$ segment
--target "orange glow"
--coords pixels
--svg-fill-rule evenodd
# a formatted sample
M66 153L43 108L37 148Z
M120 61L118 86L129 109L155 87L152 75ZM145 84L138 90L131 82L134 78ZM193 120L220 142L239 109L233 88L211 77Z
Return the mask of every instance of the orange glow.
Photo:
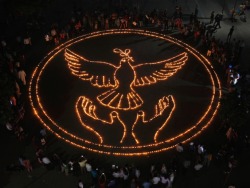
M97 96L97 99L102 105L115 110L131 110L139 108L144 102L139 95L134 89L133 87L149 85L157 83L158 81L162 81L167 79L179 70L185 63L188 59L187 53L182 53L174 57L161 61L150 63L144 63L134 66L130 63L134 62L133 58L129 55L131 51L130 49L126 49L123 51L120 49L116 48L112 51L115 53L119 53L121 57L122 57L120 61L119 66L115 66L111 63L100 61L90 61L83 57L78 55L66 48L65 51L65 58L68 63L68 67L73 75L78 77L85 81L89 80L92 85L98 87L106 87L111 89ZM124 86L120 86L119 80L117 77L118 72L121 72L122 68L127 65L127 73L131 72L133 79L126 84L131 88L125 93L119 90ZM100 69L105 68L108 70L107 73L100 72L93 72L91 69L92 66L98 67ZM127 106L123 104L127 104Z
M110 155L134 156L147 155L165 151L173 148L180 142L185 143L193 139L205 130L211 124L215 117L220 106L220 99L222 94L220 81L209 60L192 47L185 43L172 37L154 32L134 29L111 29L113 30L99 31L84 35L70 40L65 43L60 45L48 54L44 58L35 69L32 75L29 85L29 95L30 103L35 115L46 128L59 138L72 145L93 152ZM85 81L89 80L93 86L109 88L113 89L118 87L118 82L110 77L104 76L95 76L83 71L79 74L78 69L80 65L79 58L88 61L82 57L72 52L66 51L70 46L81 41L102 36L116 34L136 34L160 39L174 44L186 50L177 56L167 60L169 62L161 69L157 70L149 76L137 74L143 66L149 66L150 62L134 66L130 64L134 72L135 76L130 88L133 92L126 96L121 94L113 96L109 103L103 102L102 94L97 97L98 102L107 107L114 109L106 120L99 118L96 113L96 107L91 100L83 96L79 97L75 106L76 113L81 125L95 135L99 141L98 143L76 136L63 128L51 118L44 108L39 95L39 83L44 70L54 57L60 52L65 51L68 64L72 74L77 76ZM154 116L146 119L145 111L138 110L136 118L132 126L132 135L137 145L129 146L121 145L127 135L127 126L120 117L119 110L130 110L139 108L143 104L143 100L137 103L138 99L135 95L135 88L153 84L161 80L165 80L184 65L187 60L187 55L192 55L201 63L209 75L212 88L212 94L208 105L199 120L193 125L178 135L164 140L158 141L159 134L166 126L168 122L171 118L176 106L173 96L165 96L161 98L155 106L155 112ZM123 127L123 135L120 141L120 145L109 145L105 144L105 138L101 135L89 125L85 124L81 118L83 115L91 118L111 125L116 121L120 123ZM161 116L168 108L170 112L163 123L154 135L154 142L150 144L140 145L140 141L134 133L134 129L140 121L146 126L148 122L152 121L156 118ZM96 63L109 66L114 70L111 76L115 77L115 73L118 68L110 63L100 61ZM120 55L130 58L129 63L133 63L133 58L129 56L128 50L122 51L115 49L114 51L119 51ZM126 100L130 101L130 105L126 108L121 104L122 97L128 98ZM170 73L165 70L173 67L175 71ZM153 63L157 65L162 63L162 61Z

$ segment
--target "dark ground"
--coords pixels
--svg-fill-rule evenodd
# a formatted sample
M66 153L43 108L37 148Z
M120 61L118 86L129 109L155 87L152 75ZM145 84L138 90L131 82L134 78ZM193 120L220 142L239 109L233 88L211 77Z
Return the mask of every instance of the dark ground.
M37 132L41 126L40 122L36 118L31 111L27 98L27 103L25 104L26 112L25 117L22 123L29 132L27 139L23 142L19 142L14 135L3 128L1 128L1 146L2 150L1 155L1 171L0 186L8 188L21 187L37 187L76 187L79 178L71 175L66 177L57 170L48 171L35 162L34 148L31 144L31 137L33 132ZM249 150L241 149L243 150L238 151L239 155L238 157L239 165L229 174L224 174L224 168L222 164L217 164L215 160L208 169L204 169L198 174L194 173L194 171L190 169L185 175L177 175L174 187L190 187L194 188L205 187L215 187L213 188L225 187L231 183L235 183L236 187L239 188L249 187L250 184L248 176L248 171L250 167L249 159L250 155ZM49 143L48 152L55 152L66 158L76 157L83 153L88 158L92 161L95 166L109 168L111 164L115 163L118 164L134 164L140 167L141 171L148 172L150 164L155 163L161 164L164 161L168 163L175 156L176 152L172 150L159 154L155 155L136 157L131 158L127 157L120 157L101 155L74 148L60 140L56 139L53 135L49 135ZM222 143L225 143L225 136L223 131L218 131L221 121L217 118L208 129L194 140L195 143L203 143L207 146L207 150L214 154L216 154ZM50 48L43 46L43 37L34 38L34 45L39 47L29 49L28 57L30 63L27 67L28 78L36 65L50 49ZM18 155L24 154L30 157L34 165L34 170L32 173L33 178L29 178L25 172L14 172L6 171L6 166L13 163L17 163ZM71 9L71 7L62 6L62 10L53 11L57 5L55 1L50 3L50 7L43 8L51 15L51 20L60 18L63 23L63 16L67 19L65 15L67 9ZM12 36L11 33L15 33L22 23L16 23L15 28L5 29L4 36ZM36 32L36 36L44 36L44 31L40 30ZM82 177L87 184L90 178L86 177ZM227 33L227 28L223 33ZM147 177L147 172L143 174ZM145 7L148 3L146 0ZM237 33L242 36L241 32ZM226 20L224 24L228 24ZM76 4L80 2L77 0ZM203 4L201 1L199 5ZM247 67L246 63L243 64ZM248 36L250 34L246 32Z

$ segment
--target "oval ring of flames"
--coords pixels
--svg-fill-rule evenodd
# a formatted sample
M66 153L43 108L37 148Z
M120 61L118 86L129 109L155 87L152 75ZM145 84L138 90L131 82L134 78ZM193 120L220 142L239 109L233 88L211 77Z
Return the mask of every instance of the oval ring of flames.
M154 32L136 29L112 29L114 30L99 31L77 37L66 42L60 45L45 56L35 69L32 75L29 86L29 97L32 108L36 116L44 126L56 136L66 142L71 144L76 147L93 152L104 154L113 155L132 156L147 155L165 151L175 147L180 142L184 143L189 141L198 135L211 124L216 115L217 112L220 105L219 101L221 97L221 85L219 79L210 62L205 57L192 47L185 43L170 36ZM100 143L96 143L75 135L59 125L46 111L40 99L39 86L40 78L47 66L54 57L71 45L84 40L94 38L99 36L114 35L132 34L155 38L172 43L184 49L189 54L195 57L202 65L210 77L211 87L212 93L209 104L201 117L190 127L181 133L170 138L149 144L141 145L139 144L131 146L108 145Z

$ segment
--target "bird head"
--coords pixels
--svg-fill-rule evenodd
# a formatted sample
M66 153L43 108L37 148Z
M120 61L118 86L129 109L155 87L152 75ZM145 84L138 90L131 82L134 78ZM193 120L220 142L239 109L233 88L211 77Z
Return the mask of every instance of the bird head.
M129 53L132 51L130 49L126 49L123 51L120 49L116 48L112 51L115 53L121 54L120 55L122 58L120 62L123 63L127 63L125 62L131 63L129 62L134 62L133 57L129 56Z

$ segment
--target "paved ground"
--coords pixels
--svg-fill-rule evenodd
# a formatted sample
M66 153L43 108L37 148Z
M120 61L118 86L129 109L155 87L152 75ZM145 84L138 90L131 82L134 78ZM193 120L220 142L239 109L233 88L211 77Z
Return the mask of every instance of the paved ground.
M0 133L1 141L1 146L2 150L1 154L0 173L0 187L12 188L19 187L28 188L51 187L77 187L77 182L79 178L71 175L69 176L63 176L57 169L49 171L35 163L34 148L30 143L31 139L29 136L27 142L20 142L11 134L2 127ZM195 188L204 187L224 187L230 183L235 183L239 188L249 187L250 181L247 175L250 167L248 160L250 156L250 151L242 151L243 155L239 156L240 163L238 168L235 168L229 175L225 175L221 166L213 163L209 169L205 169L198 175L189 170L187 174L178 177L174 187L190 187ZM230 16L229 9L234 6L234 1L227 2L225 6L223 0L219 1L184 1L178 0L177 3L182 5L184 14L188 14L194 10L195 4L197 4L199 9L199 17L205 21L207 21L212 10L220 12L224 6L225 14L221 29L219 29L215 35L223 40L225 40L232 23L228 18ZM250 57L249 48L250 41L249 26L249 22L244 23L240 21L232 24L234 24L236 28L233 38L234 37L246 40L246 46L243 52L240 64L242 67L249 68L249 62L247 61ZM223 142L223 135L217 132L217 126L216 122L205 133L194 141L207 143L210 150L214 149L215 151L219 148L218 143ZM28 177L27 173L23 171L6 171L6 166L12 163L17 163L17 159L20 154L24 154L30 157L34 163L34 170L32 173L32 177ZM78 156L83 152L77 149L73 149L68 145L50 136L49 149L56 152L60 153L64 156ZM166 1L156 0L152 2L151 0L139 0L134 4L142 9L150 10L153 8L160 8L165 7L168 9L175 5L176 1ZM123 158L110 157L99 155L94 155L87 153L83 153L94 160L93 162L104 166L112 164L114 161L131 163L131 159ZM175 151L170 151L159 156L153 156L142 158L133 158L134 163L143 167L145 163L149 164L158 161L162 161L165 159L169 159L174 155ZM26 113L24 123L32 130L39 130L39 123L32 114ZM38 53L33 49L31 49L34 62L39 61L47 51L47 49L41 49ZM71 2L60 3L64 5L62 10L56 12L63 16L72 5ZM81 1L74 1L76 5L86 5ZM80 177L87 183L89 178L85 176ZM27 103L27 112L30 112L30 108ZM246 15L250 17L249 10ZM29 69L33 70L33 64ZM56 17L59 15L51 14Z

